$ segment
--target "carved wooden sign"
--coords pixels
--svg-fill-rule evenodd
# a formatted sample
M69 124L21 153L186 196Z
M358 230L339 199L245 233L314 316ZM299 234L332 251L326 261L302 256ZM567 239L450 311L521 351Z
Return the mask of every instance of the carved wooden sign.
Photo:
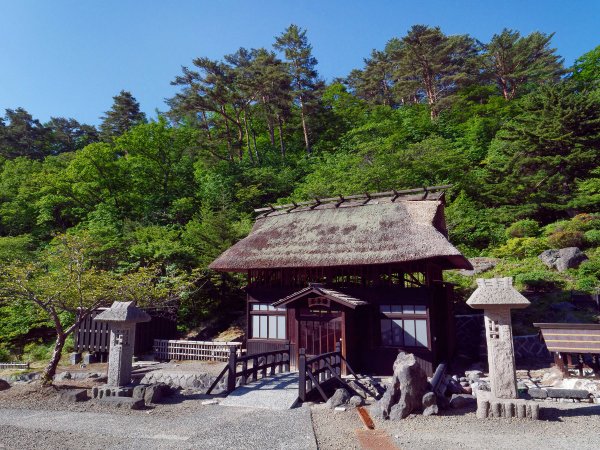
M315 297L311 298L308 299L308 304L309 308L313 308L322 307L330 308L330 299L320 296L319 297Z

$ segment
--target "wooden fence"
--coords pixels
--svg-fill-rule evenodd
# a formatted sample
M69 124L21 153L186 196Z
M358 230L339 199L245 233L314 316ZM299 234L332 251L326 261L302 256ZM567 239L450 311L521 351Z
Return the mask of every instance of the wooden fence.
M232 392L238 386L242 386L259 379L274 375L277 373L289 372L290 368L290 352L289 345L286 349L278 350L243 356L238 356L234 348L230 346L229 353L228 363L206 392L210 394L223 378L227 375L227 382L226 393Z
M98 308L82 321L79 327L74 331L75 341L75 352L82 352L86 351L92 353L108 353L109 349L109 340L110 331L108 322L99 322L92 319L108 308ZM134 347L134 354L141 355L152 351L153 343L154 339L169 339L176 336L176 322L168 318L160 316L160 311L155 311L151 309L144 309L151 315L151 321L136 324L136 333Z
M202 341L172 340L154 339L154 358L160 360L194 360L221 361L228 362L230 355L230 348L241 349L241 342L224 342Z
M15 369L26 370L30 368L30 366L29 362L25 363L14 363L0 362L0 370L7 369Z

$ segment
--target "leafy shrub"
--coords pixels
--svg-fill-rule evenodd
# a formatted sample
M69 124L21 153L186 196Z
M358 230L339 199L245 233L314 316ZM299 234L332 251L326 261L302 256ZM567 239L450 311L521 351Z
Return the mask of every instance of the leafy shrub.
M24 346L23 359L25 361L42 361L49 360L51 356L53 350L54 344L44 344L40 342L32 342Z
M578 279L576 283L576 287L578 290L585 291L590 293L595 292L596 289L600 287L600 281L597 277L591 276L586 276Z
M580 247L582 246L584 240L584 236L583 232L579 231L557 231L548 236L548 244L553 248Z
M570 221L568 229L571 231L581 231L583 232L595 229L600 229L600 215L596 214L578 214Z
M600 280L600 259L590 259L585 261L579 266L578 271L581 277L595 277Z
M507 238L516 238L535 237L539 233L540 229L539 224L534 220L528 219L524 219L516 222L509 226L506 232Z
M562 281L553 274L545 271L532 271L519 274L514 278L517 285L522 287L525 289L538 292L545 291L552 291L562 286Z
M494 256L502 258L522 258L536 256L549 247L545 240L532 237L525 237L523 238L514 238L510 239L503 245L499 247L492 252Z
M0 345L0 362L10 362L12 358L11 355L10 351L3 345Z
M592 229L593 230L588 230L584 235L585 244L588 246L592 247L596 247L600 246L600 230Z

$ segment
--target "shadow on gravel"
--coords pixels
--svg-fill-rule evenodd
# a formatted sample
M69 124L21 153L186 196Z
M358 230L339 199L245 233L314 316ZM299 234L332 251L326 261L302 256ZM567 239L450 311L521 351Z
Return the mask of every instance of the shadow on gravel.
M561 409L553 407L542 406L540 409L540 416L541 420L554 421L562 422L565 417L600 416L600 405L596 405L592 406L577 407L566 409Z
M160 402L162 404L179 404L185 401L189 401L194 400L198 401L213 400L220 400L226 397L224 394L210 395L200 393L188 394L184 394L177 392L167 397L163 397Z

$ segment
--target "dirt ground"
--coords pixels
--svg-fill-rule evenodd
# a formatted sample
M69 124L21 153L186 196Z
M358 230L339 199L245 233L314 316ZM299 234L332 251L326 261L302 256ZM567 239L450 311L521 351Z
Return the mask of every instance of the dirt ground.
M377 430L385 430L399 449L407 450L412 449L513 449L517 448L530 450L567 449L600 449L600 405L584 403L570 403L540 402L543 420L536 421L513 419L476 419L474 411L466 410L445 411L439 416L412 415L401 421L386 421L374 419ZM312 412L313 426L320 449L360 449L356 431L365 429L355 409L349 409L345 412L313 407Z

